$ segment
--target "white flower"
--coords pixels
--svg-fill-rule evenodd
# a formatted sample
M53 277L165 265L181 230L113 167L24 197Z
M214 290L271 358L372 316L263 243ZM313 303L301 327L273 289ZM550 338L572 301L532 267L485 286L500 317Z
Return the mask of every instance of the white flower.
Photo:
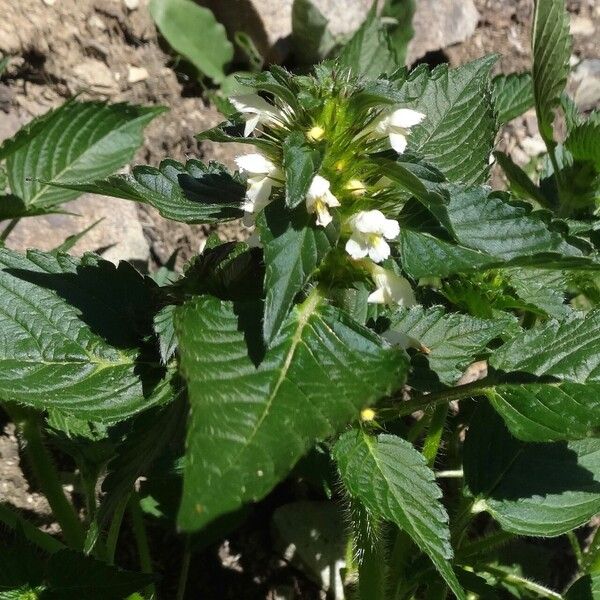
M247 177L247 185L246 198L242 208L248 213L256 213L263 209L269 202L270 195L273 187L279 187L282 185L280 181L283 177L281 170L272 162L261 154L257 153L253 153L236 157L235 161L241 173Z
M326 179L319 175L315 175L308 190L306 197L306 208L309 213L316 213L317 217L316 224L325 228L333 219L327 207L338 207L340 204L336 197L330 192L330 182Z
M421 123L425 116L424 114L414 110L405 108L392 109L385 110L370 126L369 129L373 137L380 138L387 136L393 149L400 154L405 152L407 145L407 137L411 128Z
M400 229L397 221L386 218L382 212L378 210L369 211L361 211L349 219L349 224L353 232L345 247L346 251L354 259L360 259L368 256L378 264L390 256L390 248L386 240L392 240L398 236Z
M249 136L259 124L265 123L268 124L280 124L283 120L284 116L282 111L270 104L264 99L256 94L249 94L245 95L233 96L228 99L238 112L247 115L244 132L245 137Z
M367 301L370 303L391 305L408 307L416 305L416 300L411 286L407 279L398 275L392 271L374 265L371 270L371 276L376 286L376 290L370 294Z

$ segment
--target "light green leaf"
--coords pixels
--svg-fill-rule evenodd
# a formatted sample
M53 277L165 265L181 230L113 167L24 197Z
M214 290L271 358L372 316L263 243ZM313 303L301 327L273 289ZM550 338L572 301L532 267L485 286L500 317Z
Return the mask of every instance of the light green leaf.
M265 280L266 295L264 321L263 326L265 339L268 344L274 339L292 307L295 297L304 287L325 256L335 244L339 233L334 222L324 229L311 222L315 217L308 214L303 205L292 211L284 206L282 201L277 201L270 204L258 218L257 223L264 249L264 259L266 267Z
M559 322L554 320L524 332L496 350L490 359L490 364L496 369L507 372L519 371L538 376L550 376L574 383L600 383L600 354L598 350L600 342L600 309L589 311L583 318L570 318Z
M478 501L475 506L490 513L500 524L503 529L521 535L551 537L567 532L581 525L600 511L600 439L588 439L567 443L563 442L536 444L519 441L511 436L501 419L487 405L480 405L471 421L464 446L464 471L466 485Z
M498 122L499 124L503 124L521 115L534 106L535 102L534 98L532 76L528 73L512 73L507 75L497 75L493 80L493 100Z
M311 65L322 61L331 51L335 45L335 41L327 26L327 20L311 0L294 0L292 7L292 45L295 58L302 64Z
M398 65L401 66L405 64L408 45L414 34L414 30L412 24L413 17L416 9L416 0L386 0L381 12L381 16L386 22L387 30L392 48L395 52Z
M369 12L367 17L361 26L343 47L336 61L337 65L341 68L349 68L356 76L363 76L368 79L375 80L382 74L392 72L400 65L391 44L390 37L381 25L374 6Z
M358 500L376 517L393 522L406 532L431 559L457 597L462 599L467 598L452 569L450 561L453 555L448 524L448 516L440 500L442 493L435 481L435 476L427 465L424 457L408 442L396 436L384 434L374 437L360 430L352 430L341 436L334 448L334 454L344 486L352 497Z
M190 0L151 0L149 6L150 12L159 30L174 50L186 58L202 73L219 83L225 78L225 66L233 59L234 49L228 38L224 27L215 18L212 12L207 8L199 6Z
M407 310L403 309L391 317L391 332L398 332L415 340L430 351L426 356L430 367L439 377L442 382L450 385L455 383L460 378L467 366L484 352L488 343L503 333L510 323L511 318L490 320L477 318L457 313L446 314L442 306L428 308L417 306Z
M161 162L159 169L149 166L135 166L131 174L111 176L105 179L83 183L70 184L68 188L79 191L107 195L148 204L156 208L163 217L176 221L188 223L205 223L220 222L241 217L243 213L240 207L245 194L245 186L226 171L225 167L217 163L204 164L196 160L189 160L185 166L174 160L168 159Z
M185 530L197 530L221 515L233 511L245 503L261 499L285 476L301 456L318 441L333 435L358 416L359 410L401 386L407 374L407 358L404 353L385 345L376 335L334 309L324 305L313 293L304 304L294 309L269 350L263 355L261 327L262 308L259 302L225 302L209 296L196 298L177 310L176 319L182 373L187 382L191 408L188 430L183 499L179 515L179 526Z
M285 172L286 186L286 203L288 207L293 208L305 201L306 195L313 179L319 168L321 160L318 152L306 144L304 137L300 132L294 132L286 138L283 144L283 167Z
M129 416L173 397L166 371L143 342L151 333L151 320L154 308L153 283L139 275L129 264L122 262L118 268L90 254L79 260L62 254L57 255L31 251L24 256L0 247L0 354L0 397L42 410L56 407L66 414L85 420L112 422Z
M595 124L591 122L576 126L572 131L565 143L566 148L568 149L576 160L587 161L593 163L597 171L600 171L600 123Z
M497 58L490 56L451 70L445 65L435 68L424 81L424 85L416 99L408 103L409 107L417 110L427 115L422 123L413 129L409 138L409 150L420 156L442 171L450 181L472 185L485 182L488 176L488 159L492 149L496 132L496 125L490 89L489 72ZM409 81L404 84L408 96L414 84Z
M161 309L155 316L153 321L154 325L154 330L158 338L160 355L162 361L165 365L173 355L177 347L177 337L175 333L173 320L176 307L175 305L168 305Z
M566 84L569 71L569 62L571 54L571 38L569 32L569 16L565 6L564 0L536 0L535 5L533 23L533 66L532 71L535 103L540 133L547 144L553 144L553 132L554 110L558 105Z
M166 110L161 107L143 107L124 104L109 105L98 102L81 102L71 101L30 123L0 147L0 159L5 158L9 182L12 193L21 198L27 207L48 209L78 196L80 192L55 186L48 183L67 184L108 176L130 160L143 141L143 128L154 118Z

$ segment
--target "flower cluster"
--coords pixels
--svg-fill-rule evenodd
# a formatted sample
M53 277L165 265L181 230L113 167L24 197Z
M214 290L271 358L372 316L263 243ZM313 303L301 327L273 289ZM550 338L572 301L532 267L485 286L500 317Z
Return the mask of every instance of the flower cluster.
M365 200L370 188L344 160L338 160L328 172L334 175L328 179L324 170L313 177L305 197L305 206L308 213L315 216L315 226L326 228L333 222L335 213L339 212L345 251L352 263L366 272L377 286L367 299L371 303L409 306L415 303L414 294L408 281L393 271L379 265L391 256L390 242L400 235L399 223ZM382 144L400 154L405 153L411 128L421 123L426 115L404 107L388 106L383 109L371 109L369 122L347 142L348 147L373 144L379 149ZM237 157L236 163L247 184L246 199L243 208L246 213L245 224L252 225L254 216L270 202L274 188L285 186L285 173L279 165L280 158L256 152ZM294 111L288 106L278 108L255 94L234 97L230 99L233 106L245 119L244 135L249 136L261 125L273 136L273 131L289 128L294 121ZM313 121L304 131L307 142L316 145L328 142L329 131L325 124ZM375 194L378 188L374 185L371 191ZM349 174L345 181L343 175L347 170Z

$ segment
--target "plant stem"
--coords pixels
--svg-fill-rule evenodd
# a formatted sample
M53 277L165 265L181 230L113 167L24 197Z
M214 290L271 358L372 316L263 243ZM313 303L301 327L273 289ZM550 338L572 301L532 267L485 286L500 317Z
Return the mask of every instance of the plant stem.
M68 546L80 550L84 547L85 534L81 523L72 505L66 497L55 466L51 457L45 446L37 415L32 411L22 410L18 408L3 406L17 427L25 443L25 452L35 477L49 503L54 517L60 525L64 538Z
M106 560L110 565L114 564L114 559L121 526L125 510L129 502L130 496L129 494L125 494L119 501L114 510L113 515L106 539Z
M4 243L10 234L19 222L21 218L14 218L9 222L3 231L0 235L0 244Z
M578 566L581 570L583 562L583 557L580 544L576 536L573 531L569 531L571 532L567 532L567 537L570 543L577 562Z
M402 530L397 530L395 539L391 555L389 561L389 570L388 575L389 587L393 600L400 600L406 573L406 567L411 556L415 549L415 546L410 537Z
M132 529L137 548L140 566L142 573L153 574L153 570L147 535L142 512L140 506L138 493L133 492L130 497L128 505L131 518ZM149 598L156 599L156 588L154 583L148 585L145 591Z
M547 598L553 600L562 600L562 596L556 592L546 587L515 574L505 572L499 569L487 566L483 570L501 579L505 582L513 584L523 589L526 589L544 598Z
M360 600L385 600L386 596L385 583L386 579L385 572L385 560L379 548L376 548L371 544L367 542L362 558L359 563L359 594Z
M600 527L598 527L595 532L594 536L587 551L583 553L582 566L585 573L600 573Z
M189 535L185 537L185 542L181 565L180 575L177 592L176 600L184 600L191 557L191 546L190 537Z
M480 560L486 557L489 553L494 551L498 548L503 546L515 538L514 534L503 531L498 531L488 536L474 541L465 545L457 555L457 559L462 563L469 562L472 560Z
M18 527L22 530L23 534L28 541L34 544L46 552L53 553L66 548L65 545L61 542L48 534L42 531L25 519L8 505L0 504L0 522L6 525L11 529L15 529Z
M426 459L429 466L432 467L435 462L440 445L449 407L448 402L435 407L431 419L427 435L424 443L422 452Z

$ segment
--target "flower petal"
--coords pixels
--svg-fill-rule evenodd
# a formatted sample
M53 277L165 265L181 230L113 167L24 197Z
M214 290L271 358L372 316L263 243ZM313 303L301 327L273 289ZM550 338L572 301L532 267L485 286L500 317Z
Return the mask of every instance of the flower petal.
M386 219L383 225L381 234L382 233L386 239L391 240L395 239L400 233L400 228L399 224L396 220L390 219Z
M269 202L269 198L272 190L272 182L267 178L265 178L260 181L251 184L246 193L247 201L244 205L244 210L251 212L256 213L263 209Z
M276 111L277 109L263 98L257 94L245 94L243 95L231 96L229 100L236 110L241 113L248 113L257 114Z
M354 233L351 237L346 243L345 248L346 252L355 260L366 257L369 252L369 248L364 238L360 234Z
M326 179L319 175L315 175L310 185L308 190L307 195L312 197L317 198L324 196L330 189L330 182Z
M371 210L369 211L361 211L355 214L350 220L350 224L353 229L362 233L380 233L386 220L384 214L378 210Z
M399 154L403 154L405 152L408 142L405 134L401 133L390 132L389 137L391 147Z
M317 210L317 215L316 224L322 227L326 227L332 222L333 218L325 206L324 206L319 210Z
M378 236L371 242L368 253L370 258L376 263L379 263L386 259L390 256L391 250L389 244L385 241L383 237Z
M259 123L260 119L260 115L256 113L256 115L251 117L247 119L244 128L244 137L247 137L255 130Z
M242 155L235 158L235 163L241 171L252 174L262 174L266 175L271 173L276 168L274 164L260 153L252 153L250 154Z
M424 119L426 115L420 112L411 109L401 108L392 112L390 116L390 124L392 128L404 128L408 129L421 123Z
M385 304L387 301L385 291L383 288L378 288L368 296L367 301L368 303L377 304Z

